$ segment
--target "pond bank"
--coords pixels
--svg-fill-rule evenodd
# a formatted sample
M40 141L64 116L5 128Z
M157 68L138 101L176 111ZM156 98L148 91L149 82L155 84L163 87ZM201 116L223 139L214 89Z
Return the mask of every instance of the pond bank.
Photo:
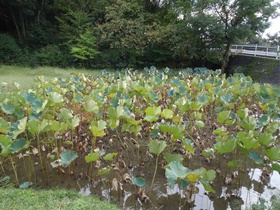
M262 83L269 83L273 85L279 85L280 83L280 60L271 59L256 57L250 57L246 56L234 55L235 56L231 56L228 66L230 73L239 72L239 73L243 73L247 76L250 76L254 81Z
M97 198L93 196L83 196L79 195L76 191L72 190L44 190L22 189L18 189L10 187L6 188L0 188L0 193L1 197L0 202L0 209L11 209L16 210L27 209L31 210L44 209L54 210L61 209L87 209L110 210L118 210L114 205L110 204L106 201L101 201Z

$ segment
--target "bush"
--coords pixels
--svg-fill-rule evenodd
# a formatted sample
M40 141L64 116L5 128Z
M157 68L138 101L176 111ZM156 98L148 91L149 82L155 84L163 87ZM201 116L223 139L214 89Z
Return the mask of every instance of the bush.
M0 63L5 64L12 64L17 63L18 56L21 54L21 50L16 41L14 38L7 34L0 34Z
M65 67L69 66L72 62L71 55L62 51L58 45L47 45L47 46L40 49L36 51L35 52L33 56L31 56L29 65L33 67L38 66L48 66Z

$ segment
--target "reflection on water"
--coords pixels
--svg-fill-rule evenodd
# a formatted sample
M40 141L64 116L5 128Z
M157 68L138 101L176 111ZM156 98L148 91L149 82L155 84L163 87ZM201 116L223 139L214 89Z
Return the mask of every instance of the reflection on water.
M224 186L224 182L215 182L214 184L217 188L221 187L219 191L214 195L210 196L205 192L204 187L200 184L198 185L199 193L192 196L193 207L187 209L200 210L213 210L228 209L226 210L245 209L254 203L258 203L260 198L262 198L269 202L272 196L280 192L280 175L274 171L271 174L269 181L265 185L261 183L260 178L262 170L257 168L255 169L251 169L247 175L248 179L243 179L247 182L246 186L241 186L237 188L234 186ZM152 193L149 195L151 199L151 203L142 205L140 200L137 199L136 192L131 190L130 186L124 187L125 189L120 200L116 199L117 195L115 191L110 191L110 187L101 188L101 197L105 199L117 202L122 209L131 210L140 209L138 210L151 209L161 209L166 210L179 209L183 210L187 206L186 201L186 196L183 191L179 189L178 185L176 184L173 189L169 187L164 179L155 182ZM88 184L84 187L80 188L80 193L84 195L97 194L96 189L98 183L97 182L93 184ZM181 208L179 207L181 202Z

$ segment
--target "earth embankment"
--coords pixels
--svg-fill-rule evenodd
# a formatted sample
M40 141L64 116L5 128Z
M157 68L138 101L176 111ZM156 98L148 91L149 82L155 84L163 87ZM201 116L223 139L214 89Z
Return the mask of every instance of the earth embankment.
M251 77L254 81L262 83L269 83L275 85L280 85L280 60L256 57L252 57L236 55L235 56L231 56L228 66L228 71L231 73L239 72Z

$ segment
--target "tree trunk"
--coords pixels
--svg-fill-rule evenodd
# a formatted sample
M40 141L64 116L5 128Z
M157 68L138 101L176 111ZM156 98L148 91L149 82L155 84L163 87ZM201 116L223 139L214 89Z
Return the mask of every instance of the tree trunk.
M224 55L223 54L223 58L221 68L222 73L226 73L225 70L229 60L229 58L231 54L231 48L232 44L231 43L227 43Z

